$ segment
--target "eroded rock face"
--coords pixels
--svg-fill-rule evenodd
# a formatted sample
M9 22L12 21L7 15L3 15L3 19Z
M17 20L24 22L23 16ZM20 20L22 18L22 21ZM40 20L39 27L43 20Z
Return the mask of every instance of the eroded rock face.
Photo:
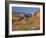
M36 12L32 17L31 20L32 24L32 28L35 29L40 29L40 12Z
M34 12L36 13L32 16L35 16L40 17L40 12Z

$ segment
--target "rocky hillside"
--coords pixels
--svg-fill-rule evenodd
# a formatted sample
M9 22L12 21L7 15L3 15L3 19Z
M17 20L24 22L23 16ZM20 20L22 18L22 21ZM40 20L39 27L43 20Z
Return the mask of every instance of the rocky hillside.
M40 29L40 12L35 12L33 16L29 17L26 17L21 20L21 18L20 17L12 16L12 21L13 25L12 23L13 27L13 30L36 30Z

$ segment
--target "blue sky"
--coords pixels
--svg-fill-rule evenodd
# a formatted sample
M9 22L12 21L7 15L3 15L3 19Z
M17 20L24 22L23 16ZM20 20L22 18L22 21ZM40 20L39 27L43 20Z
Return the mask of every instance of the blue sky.
M37 9L39 8L37 8L33 7L35 8L31 7L12 7L12 11L15 12L22 12L20 13L24 12L28 14L29 13L33 14L36 10Z

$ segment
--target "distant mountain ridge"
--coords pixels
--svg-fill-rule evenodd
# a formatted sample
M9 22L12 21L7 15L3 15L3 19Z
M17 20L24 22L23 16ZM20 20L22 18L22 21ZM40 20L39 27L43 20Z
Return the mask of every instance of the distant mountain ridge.
M21 12L13 12L12 15L19 17L31 17L33 15L31 14L26 14L25 12L19 13Z

